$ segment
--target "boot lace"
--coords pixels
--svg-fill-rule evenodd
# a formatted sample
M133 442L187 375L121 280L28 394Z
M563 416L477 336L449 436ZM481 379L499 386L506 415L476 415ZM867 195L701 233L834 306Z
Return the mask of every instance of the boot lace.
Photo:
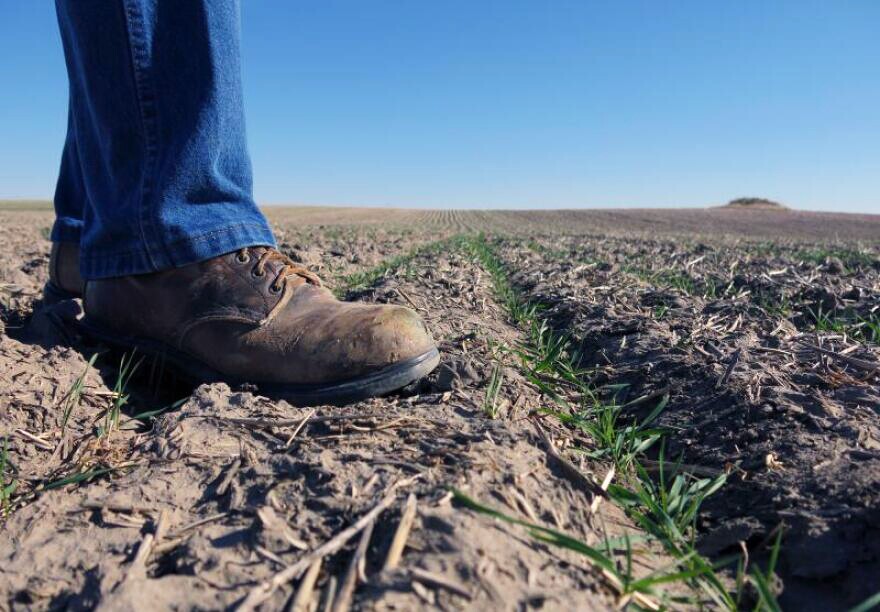
M318 287L322 287L322 281L317 275L306 268L294 262L288 257L274 249L266 248L259 257L252 271L253 275L260 277L266 274L266 267L268 263L273 262L279 265L276 276L269 288L271 292L283 294L279 300L268 313L266 317L259 322L260 327L267 324L286 306L293 294L295 288L303 284L311 284ZM238 263L247 263L250 259L250 251L247 247L239 250L236 255Z

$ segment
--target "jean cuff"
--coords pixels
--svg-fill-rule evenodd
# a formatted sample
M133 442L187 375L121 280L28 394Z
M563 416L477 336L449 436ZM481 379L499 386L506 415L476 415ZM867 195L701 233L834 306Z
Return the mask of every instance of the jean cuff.
M253 222L232 224L199 233L174 242L167 245L172 261L172 267L180 267L214 258L246 247L261 246L277 247L271 229L264 223ZM131 251L121 252L110 252L97 249L82 251L80 258L80 271L84 279L95 279L151 273L157 271L145 247Z
M58 217L54 223L50 235L51 242L62 242L79 244L83 227L83 221L81 220L64 217Z

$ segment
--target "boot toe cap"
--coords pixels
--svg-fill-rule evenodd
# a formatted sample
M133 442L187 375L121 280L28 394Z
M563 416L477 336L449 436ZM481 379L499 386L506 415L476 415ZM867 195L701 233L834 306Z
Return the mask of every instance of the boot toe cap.
M369 329L364 347L369 354L364 356L377 365L389 365L419 356L435 348L433 339L425 324L416 312L403 306L382 306Z

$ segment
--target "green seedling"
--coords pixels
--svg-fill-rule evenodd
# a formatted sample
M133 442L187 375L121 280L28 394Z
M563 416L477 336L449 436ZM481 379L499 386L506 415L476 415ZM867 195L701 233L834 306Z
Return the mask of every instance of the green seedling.
M848 326L846 322L843 318L835 316L833 311L829 313L823 310L821 303L815 311L811 308L807 309L813 319L815 331L833 333L846 334L848 330Z
M878 608L880 608L880 592L878 592L861 603L851 609L849 612L869 612Z
M834 258L840 260L843 264L845 272L863 267L870 267L876 261L876 257L867 252L849 248L817 248L798 251L795 256L803 261L817 265L823 264L830 258Z
M189 400L189 396L178 400L164 407L157 409L144 411L136 414L128 418L126 425L122 425L122 429L136 429L141 427L152 420L168 411L173 410L179 407ZM131 422L136 422L133 426Z
M421 255L439 252L447 248L456 239L452 238L420 245L408 252L388 259L370 269L343 276L334 291L338 298L344 298L347 294L365 289L369 287L385 276L402 268L407 269L407 275L412 276L416 271L410 267L414 259Z
M110 473L119 468L112 467L101 467L76 473L51 482L44 486L42 490L49 490L59 488L73 484L78 484L89 481L96 477Z
M507 523L524 527L530 536L539 541L572 551L586 558L591 564L603 570L603 574L620 595L641 594L667 601L668 596L655 588L659 585L693 579L701 574L703 570L683 569L678 562L671 568L664 568L640 579L633 576L633 553L630 537L620 538L618 542L607 540L603 543L603 549L596 548L559 531L518 519L475 501L459 490L452 489L454 499L464 507ZM623 572L613 558L613 549L619 547L622 543L624 547L625 561Z
M640 478L634 481L634 489L612 484L609 488L609 495L624 507L631 509L639 524L647 531L659 539L680 542L690 541L696 530L696 520L699 509L705 499L719 489L727 481L724 474L714 478L696 478L688 474L676 474L670 482L666 482L661 469L660 482L654 481L643 467L639 466Z
M98 437L104 437L109 435L119 427L120 417L122 409L128 402L130 398L127 389L132 377L135 373L143 360L142 358L136 363L134 363L134 353L122 355L119 370L112 394L111 399L111 404L105 413L104 424L99 428Z
M656 273L651 279L652 282L661 284L670 288L676 289L688 295L696 295L698 291L696 282L688 274L673 270L667 270Z
M787 319L792 315L792 305L789 297L783 294L778 296L771 294L763 293L754 296L754 302L757 306L765 311L769 315Z
M876 313L871 313L867 318L859 317L859 324L861 327L857 335L868 342L880 344L880 316Z
M483 411L488 417L493 419L497 418L498 402L498 397L503 380L503 373L500 364L496 363L493 369L487 388L486 395L483 406Z
M757 590L759 600L756 609L771 612L781 612L781 608L770 585L772 584L780 550L783 530L778 528L774 543L772 547L767 569L763 572L759 569L754 571L750 574L750 578Z
M9 468L8 455L8 438L4 437L2 451L0 451L0 516L7 517L10 511L12 497L18 485L18 481L13 479L11 475L7 475L7 469Z
M65 396L63 403L61 430L62 438L64 434L71 415L74 409L79 405L85 386L85 379L89 370L94 364L98 355L96 352L89 360L81 375L76 379L70 389Z
M617 467L625 472L637 463L637 459L665 435L665 430L650 427L666 406L669 398L664 398L641 423L621 423L621 407L613 404L595 403L574 416L563 418L560 414L555 415L568 424L582 430L590 436L594 444L594 450L585 450L579 451L594 459L612 460Z
M866 317L858 315L849 310L841 314L833 312L825 312L820 304L816 311L808 307L807 309L813 321L814 330L820 332L842 334L860 342L875 343L880 342L880 315L872 312Z

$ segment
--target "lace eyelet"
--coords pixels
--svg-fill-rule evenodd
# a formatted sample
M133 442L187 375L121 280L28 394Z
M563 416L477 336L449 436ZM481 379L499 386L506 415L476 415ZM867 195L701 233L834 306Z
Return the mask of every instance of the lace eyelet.
M269 286L269 292L273 294L280 294L283 288L282 286L276 286L274 283Z
M247 255L242 256L242 254L238 253L235 256L235 261L238 263L243 265L248 263L250 261L250 257Z
M257 278L261 278L265 276L266 272L264 271L260 272L256 267L251 270L252 277L253 276Z

